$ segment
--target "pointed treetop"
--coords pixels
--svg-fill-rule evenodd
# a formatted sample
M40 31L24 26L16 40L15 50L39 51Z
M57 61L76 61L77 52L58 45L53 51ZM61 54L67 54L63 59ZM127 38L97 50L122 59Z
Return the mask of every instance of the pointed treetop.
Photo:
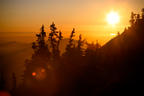
M42 24L42 27L44 27L44 24Z
M75 28L73 28L72 32L75 33Z
M62 33L63 32L59 31L59 39L61 40L63 38Z
M55 24L56 23L52 22L51 26L55 26Z
M54 22L53 21L51 25L50 26L51 31L52 30L56 30L57 29Z
M41 31L44 32L44 24L42 24Z
M75 31L75 28L73 28L73 31Z
M75 32L75 28L73 28L71 36L72 35L75 36L73 35Z
M96 49L100 48L102 46L98 43L98 39L96 42Z
M99 44L97 39L96 42L96 46L100 45Z
M82 39L82 35L80 33L79 37L80 41Z

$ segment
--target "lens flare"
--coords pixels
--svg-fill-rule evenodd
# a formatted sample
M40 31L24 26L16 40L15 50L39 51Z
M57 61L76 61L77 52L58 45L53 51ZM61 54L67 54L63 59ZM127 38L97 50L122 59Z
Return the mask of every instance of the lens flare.
M32 76L36 76L36 72L32 72Z

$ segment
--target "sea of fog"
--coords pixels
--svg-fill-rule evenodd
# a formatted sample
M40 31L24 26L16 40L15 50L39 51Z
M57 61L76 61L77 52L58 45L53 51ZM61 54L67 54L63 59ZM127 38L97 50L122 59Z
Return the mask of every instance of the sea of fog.
M36 41L36 33L32 32L0 32L0 70L3 70L4 72L5 78L7 78L8 82L9 83L8 86L12 83L10 82L9 81L11 81L12 77L12 73L15 73L17 78L17 80L20 84L21 82L22 76L25 69L24 63L26 59L30 59L32 54L33 54L33 50L31 46L32 46L32 42ZM67 41L68 43L68 39L63 39L60 45L60 48L63 53L66 46Z
M24 68L25 70L24 63L25 59L30 59L31 55L32 55L33 51L31 47L31 43L36 39L35 37L35 33L29 32L0 32L0 68L1 68L0 70L3 70L4 71L4 75L7 80L11 80L12 73L15 73L18 81L20 81L22 79L21 76L23 74ZM10 83L9 81L8 83ZM9 84L8 85L9 87Z

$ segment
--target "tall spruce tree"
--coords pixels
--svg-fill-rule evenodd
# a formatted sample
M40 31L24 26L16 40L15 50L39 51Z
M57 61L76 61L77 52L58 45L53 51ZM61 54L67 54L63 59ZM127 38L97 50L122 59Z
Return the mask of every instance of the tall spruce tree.
M79 38L77 48L77 53L79 56L83 56L83 51L82 47L84 43L84 40L82 40L82 35L80 33Z
M52 55L53 59L59 58L60 56L60 52L59 48L60 42L62 39L63 38L62 33L61 31L57 31L57 29L54 23L54 21L50 26L49 40L51 45L52 51Z
M45 40L46 34L46 32L44 30L44 26L43 24L40 30L42 31L38 34L36 34L37 38L37 41L32 43L32 48L34 49L35 53L36 54L40 56L48 58L46 57L50 57L50 52L48 46L48 45Z
M73 36L74 38L75 34L74 36L75 30L74 27L70 35L69 41L66 47L66 51L64 55L69 56L71 55L73 50L75 46Z

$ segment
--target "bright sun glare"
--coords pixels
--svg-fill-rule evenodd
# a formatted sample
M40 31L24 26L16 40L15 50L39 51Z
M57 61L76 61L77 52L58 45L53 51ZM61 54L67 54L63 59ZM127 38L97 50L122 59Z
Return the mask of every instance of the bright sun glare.
M117 12L111 11L107 16L107 22L112 25L113 25L117 24L120 20L119 14Z

